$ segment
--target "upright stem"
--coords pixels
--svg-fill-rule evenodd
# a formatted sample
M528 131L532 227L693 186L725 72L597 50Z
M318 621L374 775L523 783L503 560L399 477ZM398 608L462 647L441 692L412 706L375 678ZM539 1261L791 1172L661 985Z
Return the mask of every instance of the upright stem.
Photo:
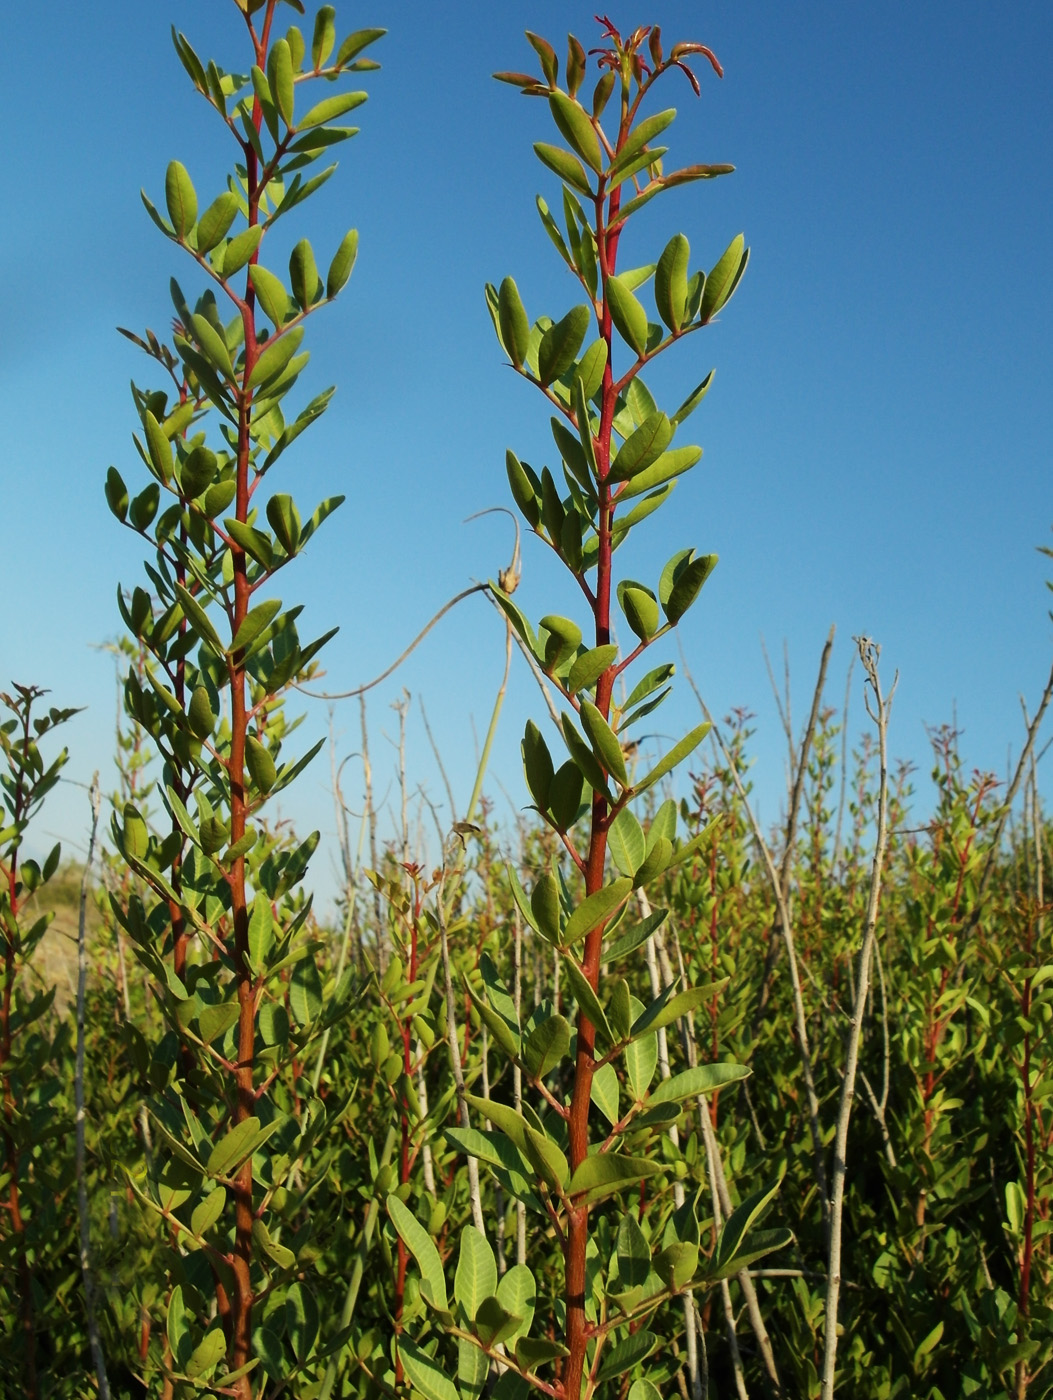
M871 966L875 945L883 866L887 841L888 791L887 727L896 681L886 700L883 694L877 669L878 649L868 639L859 638L859 650L876 709L867 707L878 729L880 767L878 821L865 924L859 961L855 1003L848 1037L839 1113L836 1127L829 1223L828 1279L824 1317L824 1350L821 1400L831 1400L834 1394L837 1341L837 1320L841 1274L842 1224L845 1182L847 1171L847 1143L864 1015L869 992Z

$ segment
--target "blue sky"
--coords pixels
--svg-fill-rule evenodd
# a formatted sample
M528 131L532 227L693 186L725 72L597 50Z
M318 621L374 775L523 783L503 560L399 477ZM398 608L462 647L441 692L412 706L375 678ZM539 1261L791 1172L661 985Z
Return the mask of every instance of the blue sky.
M742 704L759 713L754 780L767 821L779 815L784 753L761 651L762 635L779 667L785 639L801 721L827 628L838 626L829 697L840 706L854 632L880 640L886 677L900 668L891 748L920 764L919 804L926 802L926 726L958 717L966 765L1002 771L1022 735L1018 695L1035 703L1049 670L1048 565L1034 549L1049 539L1053 207L1048 70L1053 14L1047 6L672 3L611 10L618 25L660 21L666 40L696 38L717 50L727 77L704 74L702 100L671 78L661 104L678 106L670 157L736 164L736 175L654 200L622 252L624 266L652 260L677 229L708 266L741 229L753 249L749 273L718 325L682 345L650 386L670 409L715 365L715 387L690 424L706 455L664 513L626 545L624 572L652 578L675 547L719 552L722 563L681 632L689 661L715 711ZM339 26L387 25L356 140L344 148L339 172L289 231L331 250L350 225L361 230L359 265L343 298L311 323L305 393L336 383L331 411L288 455L282 483L305 508L338 491L349 498L284 583L284 601L306 603L305 629L342 628L325 654L334 690L375 676L450 595L508 562L511 523L502 515L464 524L471 512L506 503L505 447L538 464L552 454L544 404L502 364L482 299L483 282L514 274L531 314L560 315L577 297L533 210L536 191L555 203L556 181L534 159L530 143L554 137L546 108L489 79L493 69L532 66L524 28L547 34L562 52L567 27L594 43L592 10L559 4L337 5ZM221 188L230 142L188 84L168 39L171 22L225 67L245 66L239 18L231 0L111 0L104 6L62 5L45 33L36 6L15 6L6 19L3 94L8 194L0 212L5 534L0 678L50 686L55 702L88 707L68 728L71 778L110 777L114 695L112 660L93 647L116 634L115 587L139 582L141 550L106 511L101 485L110 462L135 478L129 379L144 367L114 326L166 328L170 275L195 281L143 213L139 186L161 198L167 160L181 158L209 199ZM393 772L394 701L404 685L413 694L408 753L411 781L444 800L416 703L422 697L461 805L503 665L503 627L478 596L437 627L405 669L371 696L373 758L382 795ZM544 708L517 659L493 767L514 803L526 801L517 754L524 719ZM521 601L533 618L574 605L542 546L527 540ZM332 830L327 764L319 761L288 806L298 825ZM85 828L85 798L69 786L53 797L41 828L78 846ZM676 736L696 719L686 688L656 716L661 735ZM357 747L357 705L335 713L345 752ZM304 732L325 728L324 706L313 707ZM326 855L314 871L323 896L330 885ZM864 724L857 673L852 734Z

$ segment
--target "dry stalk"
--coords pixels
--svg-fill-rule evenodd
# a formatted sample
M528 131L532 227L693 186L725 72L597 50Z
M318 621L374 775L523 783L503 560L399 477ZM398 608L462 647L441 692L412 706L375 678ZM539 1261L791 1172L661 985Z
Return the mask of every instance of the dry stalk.
M875 946L883 867L887 841L888 789L887 727L898 674L887 697L883 695L878 670L880 648L867 637L856 638L868 688L864 691L867 711L878 730L880 764L878 822L852 1020L846 1048L846 1058L835 1138L829 1225L827 1293L824 1314L824 1349L821 1400L831 1400L834 1394L844 1194L847 1165L847 1143L864 1015L869 993L871 965Z
M755 841L760 852L771 884L788 959L795 1015L795 1026L805 1083L809 1124L813 1150L813 1164L823 1210L824 1223L829 1227L829 1195L817 1095L793 931L783 887L771 853L761 831L737 767L684 660L684 673L718 744L748 818Z
M75 1156L80 1237L80 1259L89 1342L101 1400L109 1400L110 1392L104 1357L98 1330L95 1306L96 1291L90 1256L90 1221L86 1174L85 1051L85 1015L87 975L86 907L101 805L99 774L95 772L90 788L91 823L88 850L81 882L78 925L78 972L76 1014L75 1120L76 1128Z

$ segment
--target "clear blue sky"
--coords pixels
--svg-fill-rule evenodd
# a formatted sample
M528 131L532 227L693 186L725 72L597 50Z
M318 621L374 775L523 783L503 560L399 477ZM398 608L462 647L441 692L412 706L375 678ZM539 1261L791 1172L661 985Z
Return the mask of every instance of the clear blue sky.
M1001 770L1021 739L1020 692L1035 703L1050 666L1047 565L1033 547L1050 539L1049 442L1053 439L1050 100L1053 9L1044 5L683 3L611 10L622 29L657 20L666 36L710 43L726 66L723 83L704 73L702 100L671 79L662 104L679 107L671 152L685 161L733 161L737 174L654 201L623 261L651 261L674 230L687 232L698 260L710 265L740 228L754 251L748 275L718 326L684 344L652 387L671 407L715 364L715 388L691 424L707 455L674 495L672 540L645 526L626 549L626 570L653 577L672 548L694 545L723 561L682 632L688 656L714 710L742 704L760 712L755 779L767 821L779 814L783 751L759 645L789 646L799 721L828 626L839 629L829 696L838 705L856 631L881 641L886 678L900 668L891 747L926 767L925 726L958 717L967 764ZM359 265L341 302L310 323L308 389L339 386L330 414L287 455L282 484L307 508L330 492L349 498L284 584L285 603L305 602L307 628L342 627L326 654L332 687L342 690L377 674L447 597L508 561L511 524L501 515L463 525L470 512L506 502L505 446L538 463L552 453L544 404L502 365L481 297L483 282L514 274L532 314L563 314L575 292L534 213L534 192L556 193L530 143L552 138L547 108L488 78L493 69L531 67L525 27L563 43L568 24L589 44L597 33L590 6L428 3L337 5L339 26L387 25L358 138L343 149L340 171L291 232L330 250L349 225L361 230ZM138 542L108 515L101 485L110 462L135 478L129 379L144 367L114 326L166 328L170 274L193 278L141 210L140 185L160 199L167 160L183 159L203 196L219 192L230 142L186 80L168 38L171 21L225 67L245 66L239 19L231 0L110 0L106 5L62 4L44 26L38 6L13 6L6 18L3 81L6 193L0 213L4 520L0 679L47 684L56 702L88 707L68 728L72 777L109 776L114 695L111 659L91 647L116 634L115 587L140 581ZM373 756L382 792L392 771L393 700L404 685L424 702L462 805L471 785L474 725L483 732L503 661L503 628L478 596L437 628L405 670L372 694ZM516 801L525 801L517 750L525 716L544 710L518 660L493 769ZM541 546L527 540L522 602L535 618L572 602ZM319 760L289 807L298 824L332 830L327 764ZM71 788L54 797L44 827L76 846L85 829L85 799ZM415 704L410 730L410 777L443 800ZM656 717L667 735L695 720L687 688ZM357 746L357 705L337 710L346 750ZM853 730L864 724L857 683ZM327 857L315 867L324 894ZM318 705L306 728L325 726Z

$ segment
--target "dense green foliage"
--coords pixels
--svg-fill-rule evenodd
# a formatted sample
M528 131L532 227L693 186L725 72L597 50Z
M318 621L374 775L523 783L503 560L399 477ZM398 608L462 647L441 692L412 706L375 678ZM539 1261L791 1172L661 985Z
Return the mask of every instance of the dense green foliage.
M522 747L529 806L515 830L502 829L479 794L429 854L402 837L378 850L367 757L360 851L370 833L369 865L354 855L333 758L346 881L334 928L318 922L304 883L318 839L268 819L267 807L316 753L288 757L288 690L310 676L321 642L301 643L297 608L265 595L340 500L325 501L308 518L268 480L332 391L291 412L306 318L341 292L355 264L357 234L346 235L321 278L306 237L274 273L272 228L326 182L328 151L355 133L337 122L365 99L341 86L383 31L363 28L338 41L333 7L278 35L278 0L235 0L245 19L250 73L224 72L174 34L180 62L237 147L226 189L203 206L183 163L168 165L163 214L144 196L149 213L205 288L190 301L173 281L174 342L130 334L166 387L133 387L142 489L111 467L106 500L146 546L146 584L120 593L123 695L108 841L97 867L77 1002L59 1005L39 969L51 914L72 902L57 847L42 865L23 857L26 832L66 760L51 734L69 715L24 686L0 696L2 1001L0 1005L0 1383L4 1394L71 1400L87 1395L496 1400L657 1400L759 1395L876 1400L1050 1395L1053 979L1045 890L1050 833L1038 803L1034 743L1052 677L1010 788L963 768L954 732L933 733L935 800L916 799L907 769L889 779L878 649L859 639L873 728L854 751L824 696L828 643L808 725L790 740L787 817L764 833L749 806L750 716L701 723L658 755L633 727L666 699L676 669L667 659L629 673L696 603L717 560L678 541L655 586L615 575L615 553L634 527L662 530L662 507L702 452L672 440L709 391L711 373L673 414L659 409L641 373L724 309L747 265L741 235L705 270L691 270L688 238L675 232L646 267L617 269L625 223L657 196L730 166L663 167L672 110L644 114L653 83L701 58L721 73L709 49L603 23L598 82L584 104L585 46L570 37L563 80L554 48L529 33L542 74L497 74L547 109L562 144L534 148L562 189L559 220L539 196L540 221L585 300L531 324L513 278L485 290L496 334L512 366L547 402L559 471L507 457L508 484L527 527L576 581L585 624L551 613L532 625L514 601L516 564L489 591L548 699L553 725L528 723Z

